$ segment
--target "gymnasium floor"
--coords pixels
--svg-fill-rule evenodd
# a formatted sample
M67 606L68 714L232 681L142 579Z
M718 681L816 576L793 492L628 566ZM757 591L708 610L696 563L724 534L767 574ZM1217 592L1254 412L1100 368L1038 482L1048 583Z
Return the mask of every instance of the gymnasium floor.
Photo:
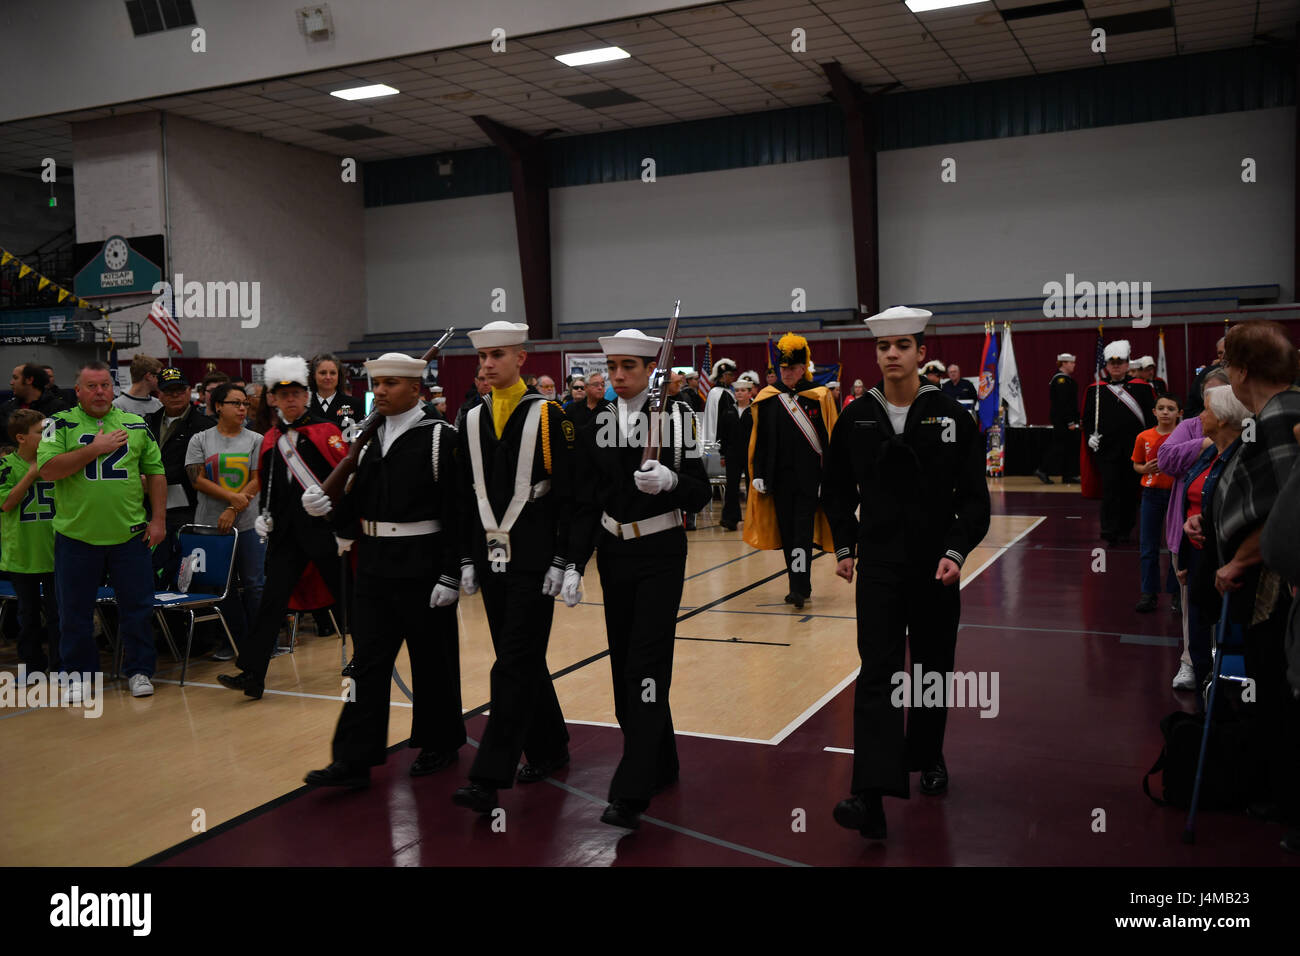
M946 796L913 798L886 801L890 840L874 845L832 823L830 810L848 791L856 661L853 588L834 576L830 555L814 560L814 599L800 612L787 606L779 553L755 552L706 513L692 543L678 631L672 699L682 770L681 782L654 800L640 830L631 835L598 822L622 742L614 721L598 578L589 574L582 606L557 607L548 660L571 732L572 765L551 781L501 792L505 830L450 803L473 758L473 744L463 748L459 768L413 781L406 773L416 751L401 746L361 792L310 791L300 785L305 771L327 764L340 691L338 639L307 636L294 654L274 659L260 703L219 687L214 678L231 664L195 662L182 689L171 659L162 657L153 698L135 700L118 684L107 684L102 719L88 720L77 710L41 709L0 713L0 865L500 865L1279 865L1297 862L1276 847L1282 828L1222 814L1203 814L1197 846L1181 845L1182 813L1156 807L1141 793L1141 777L1160 750L1159 718L1193 702L1168 686L1176 667L1179 623L1165 605L1154 615L1136 615L1137 546L1111 549L1105 574L1090 571L1098 540L1097 505L1067 489L1013 477L992 484L994 516L990 535L964 568L957 669L998 672L998 716L983 720L977 707L951 711L945 751L953 783ZM472 743L484 730L491 648L479 597L461 600L463 696ZM409 733L409 701L395 683L389 741L399 745ZM5 645L0 666L14 668L13 645ZM410 685L405 655L398 669ZM1101 809L1105 832L1093 829Z

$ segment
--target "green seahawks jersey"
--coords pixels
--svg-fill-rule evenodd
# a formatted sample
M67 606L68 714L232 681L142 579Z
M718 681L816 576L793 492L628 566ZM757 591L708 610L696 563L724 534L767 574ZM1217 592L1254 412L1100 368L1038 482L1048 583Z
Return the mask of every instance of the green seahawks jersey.
M94 545L117 545L144 531L146 521L141 475L163 475L164 470L158 445L141 416L113 407L100 419L93 418L79 406L55 414L47 420L37 456L40 468L59 454L77 449L92 442L102 428L105 433L125 428L129 436L126 444L93 460L80 469L54 482L57 511L53 522L55 532Z
M0 516L0 570L32 574L52 573L54 569L54 482L38 480L31 484L17 506ZM31 466L15 452L0 459L0 502L4 501L26 474Z

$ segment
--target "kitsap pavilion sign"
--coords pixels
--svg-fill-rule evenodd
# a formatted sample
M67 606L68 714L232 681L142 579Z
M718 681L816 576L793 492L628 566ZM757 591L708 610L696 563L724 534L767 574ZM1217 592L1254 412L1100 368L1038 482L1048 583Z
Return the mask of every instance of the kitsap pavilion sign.
M109 296L150 294L155 284L162 279L163 236L132 237L112 236L102 243L78 243L76 250L77 269L74 281L75 295L85 298Z

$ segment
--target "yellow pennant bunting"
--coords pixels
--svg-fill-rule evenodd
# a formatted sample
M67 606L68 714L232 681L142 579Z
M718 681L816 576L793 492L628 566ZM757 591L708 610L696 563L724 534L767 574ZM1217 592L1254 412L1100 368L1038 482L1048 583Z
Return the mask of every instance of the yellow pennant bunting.
M14 258L11 254L6 251L2 251L0 254L0 265L8 264L10 260Z
M20 264L19 279L24 277L33 271L30 267L24 264Z
M63 300L71 295L66 289L59 288L58 293L58 302L62 302Z
M44 290L45 287L51 284L51 280L41 275L38 285L38 291Z

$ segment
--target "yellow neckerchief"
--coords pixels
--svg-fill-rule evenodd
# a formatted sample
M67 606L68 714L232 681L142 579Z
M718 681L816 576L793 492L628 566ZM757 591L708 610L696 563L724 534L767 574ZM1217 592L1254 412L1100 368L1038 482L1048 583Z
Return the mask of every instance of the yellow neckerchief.
M505 426L511 414L527 390L522 378L516 380L515 384L505 389L492 388L492 409L495 431L499 440L502 436Z

